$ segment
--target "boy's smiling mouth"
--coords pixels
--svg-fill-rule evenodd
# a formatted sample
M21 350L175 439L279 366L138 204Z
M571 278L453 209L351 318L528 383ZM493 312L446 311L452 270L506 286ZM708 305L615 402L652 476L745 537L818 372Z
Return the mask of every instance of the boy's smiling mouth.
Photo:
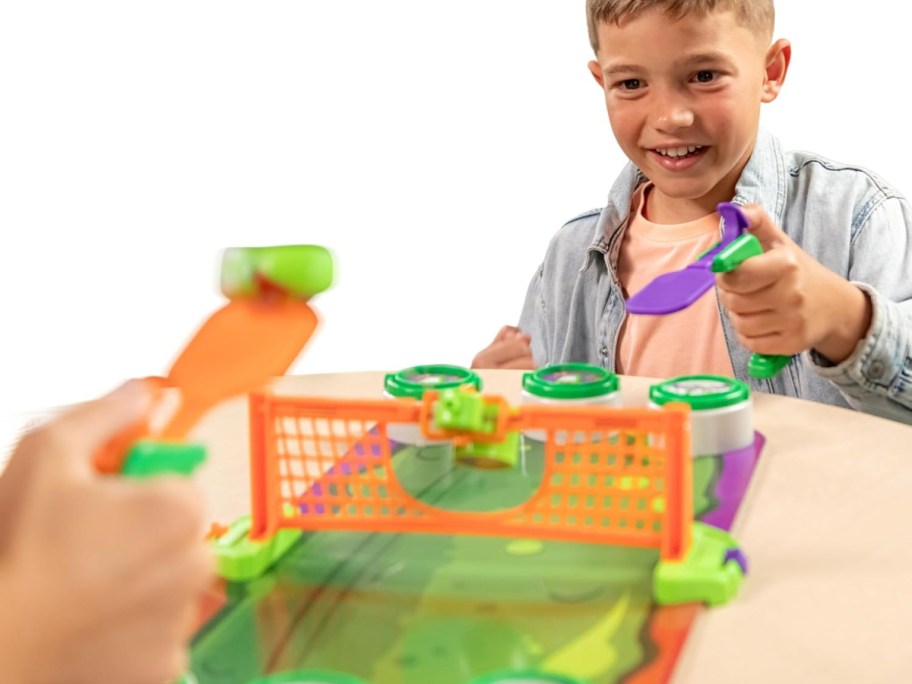
M677 146L669 146L653 148L646 148L655 161L664 168L675 171L687 169L694 165L706 152L709 147L702 145L681 145Z

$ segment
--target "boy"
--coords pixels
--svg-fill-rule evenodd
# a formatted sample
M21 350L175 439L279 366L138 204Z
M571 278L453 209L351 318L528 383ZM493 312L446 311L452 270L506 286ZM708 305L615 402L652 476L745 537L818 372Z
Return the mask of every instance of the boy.
M0 680L5 684L122 682L156 684L172 683L186 666L186 644L195 621L198 599L212 577L213 562L203 540L205 519L199 493L190 483L164 477L142 482L96 475L92 467L92 455L104 443L147 413L151 402L143 382L134 382L95 402L82 405L23 438L0 479Z
M809 154L782 151L776 139L759 129L760 105L776 99L787 74L792 48L786 40L771 42L774 18L773 0L587 0L590 39L597 58L588 67L604 92L612 131L630 163L614 184L605 209L577 217L557 232L529 288L518 328L508 326L473 360L474 367L523 368L568 361L590 362L631 375L662 377L693 373L736 375L761 390L855 408L912 423L912 211L906 200L870 172ZM685 267L720 239L717 203L730 200L739 203L766 252L745 262L735 271L717 276L717 290L687 309L667 316L626 316L625 300L660 274ZM746 375L749 353L799 355L773 379L756 381Z

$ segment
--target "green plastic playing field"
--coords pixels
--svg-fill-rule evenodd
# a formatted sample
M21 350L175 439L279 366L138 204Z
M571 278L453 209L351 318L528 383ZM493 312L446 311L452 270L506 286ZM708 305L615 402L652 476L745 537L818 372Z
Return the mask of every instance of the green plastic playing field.
M241 684L273 672L327 671L351 675L373 684L463 684L490 673L504 671L549 673L592 684L611 683L651 662L658 648L649 638L648 624L656 608L650 596L657 551L571 543L464 536L322 532L307 534L269 574L250 584L230 584L224 608L197 634L192 647L192 671L201 684ZM543 456L540 443L524 442L516 469L478 470L455 464L447 446L403 447L395 456L397 477L414 497L448 510L487 511L513 506L528 498L541 481ZM722 457L704 457L694 461L695 509L698 517L716 506L715 488Z

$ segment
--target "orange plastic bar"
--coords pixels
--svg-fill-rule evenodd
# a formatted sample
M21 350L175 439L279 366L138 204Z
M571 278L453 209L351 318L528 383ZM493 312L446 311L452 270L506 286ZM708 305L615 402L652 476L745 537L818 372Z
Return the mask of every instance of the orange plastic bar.
M690 546L693 516L692 467L691 455L689 450L690 434L689 407L680 403L666 406L667 415L674 425L667 434L669 454L667 468L668 487L667 506L667 532L664 536L661 551L662 560L677 561L683 560Z
M269 454L275 452L266 445L274 439L273 432L268 429L273 413L273 404L261 394L251 393L248 397L249 419L251 511L251 525L250 534L253 539L271 538L278 530L278 516L270 511L270 502L277 498L271 485L278 479L276 458Z

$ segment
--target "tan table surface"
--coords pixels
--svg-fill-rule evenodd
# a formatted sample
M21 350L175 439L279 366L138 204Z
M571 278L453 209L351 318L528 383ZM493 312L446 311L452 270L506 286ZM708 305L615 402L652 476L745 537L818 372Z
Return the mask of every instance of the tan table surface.
M733 530L749 558L751 571L737 599L727 606L702 611L676 670L674 682L708 684L812 682L859 684L912 682L912 453L912 427L842 409L760 393L755 398L755 426L768 438L764 453ZM215 409L199 423L194 435L210 446L210 461L200 474L215 520L226 523L249 510L246 401L238 398ZM334 397L381 398L383 371L284 377L276 380L274 390L281 393ZM520 371L481 371L485 392L498 393L516 402L520 398ZM626 405L645 405L649 379L627 377L620 379Z

